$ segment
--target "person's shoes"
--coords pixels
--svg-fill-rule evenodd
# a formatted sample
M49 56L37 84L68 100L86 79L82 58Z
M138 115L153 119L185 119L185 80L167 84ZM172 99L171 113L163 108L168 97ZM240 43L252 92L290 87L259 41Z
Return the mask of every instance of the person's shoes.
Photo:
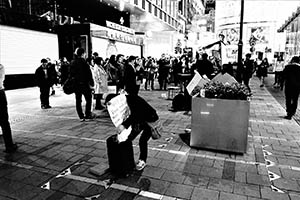
M94 119L95 117L96 119L96 114L92 113L89 115L85 116L85 119L90 120Z
M9 148L3 151L6 153L12 153L16 152L18 148L17 144L13 144L12 147Z
M84 122L85 120L85 118L80 118L80 122Z
M260 87L264 87L263 83L262 85L261 83Z
M46 106L42 105L41 107L42 109L46 109Z
M146 166L146 164L143 160L139 160L136 165L136 170L139 171L143 170Z
M283 118L286 119L291 120L292 118L292 116L288 115Z
M53 108L49 105L47 105L46 107L45 105L45 109Z
M95 106L95 110L103 110L105 107L101 105L96 107Z

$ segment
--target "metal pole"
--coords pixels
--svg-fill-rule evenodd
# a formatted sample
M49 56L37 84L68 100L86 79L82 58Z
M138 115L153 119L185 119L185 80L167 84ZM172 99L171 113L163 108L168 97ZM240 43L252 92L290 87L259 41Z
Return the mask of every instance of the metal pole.
M31 0L28 1L29 5L28 7L29 11L29 15L33 14L32 13Z
M241 68L242 64L242 59L243 43L243 25L244 9L244 0L241 0L241 6L240 21L240 33L238 45L238 64Z

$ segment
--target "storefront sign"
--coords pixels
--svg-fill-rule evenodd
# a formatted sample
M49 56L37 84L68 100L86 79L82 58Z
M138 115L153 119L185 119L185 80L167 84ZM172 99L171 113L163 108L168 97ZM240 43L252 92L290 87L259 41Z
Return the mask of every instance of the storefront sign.
M107 38L109 39L123 42L137 45L141 45L143 41L139 38L137 38L133 35L126 34L119 31L111 30L94 30L93 32L92 30L92 35L96 37Z
M135 34L135 30L133 29L127 28L129 27L122 26L118 24L108 21L106 21L106 25L109 29L110 28L120 31L134 35Z

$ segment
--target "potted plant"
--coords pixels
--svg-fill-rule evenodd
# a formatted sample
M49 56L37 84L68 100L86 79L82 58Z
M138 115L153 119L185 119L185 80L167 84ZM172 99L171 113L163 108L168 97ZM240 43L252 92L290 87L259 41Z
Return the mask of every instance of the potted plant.
M240 83L234 82L230 84L216 81L211 81L201 88L196 86L192 93L193 97L192 100L192 120L190 144L191 146L196 147L240 153L245 153L247 149L248 128L250 104L248 98L250 97L250 93L246 87Z

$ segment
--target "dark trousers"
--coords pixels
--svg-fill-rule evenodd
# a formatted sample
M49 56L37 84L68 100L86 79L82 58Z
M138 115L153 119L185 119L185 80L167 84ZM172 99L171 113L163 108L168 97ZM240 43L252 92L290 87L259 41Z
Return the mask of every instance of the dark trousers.
M0 125L2 130L3 136L4 141L6 149L8 149L12 148L13 144L11 129L10 125L9 120L8 112L6 95L4 90L0 90Z
M95 103L95 109L98 109L103 108L102 103L101 105L101 101L103 94L95 94L95 101L96 105Z
M89 116L91 115L92 97L92 92L90 88L87 87L89 86L79 86L79 87L75 93L76 103L76 110L78 115L80 119L84 118L84 115L82 109L82 94L84 97L86 102L85 109L85 116Z
M147 123L142 123L138 124L132 125L132 130L129 136L128 135L128 140L132 141L142 132L141 136L140 137L139 142L140 154L139 159L144 161L146 162L148 154L148 141L151 137L151 130Z
M300 91L300 88L294 87L288 87L288 85L285 89L286 106L286 111L288 116L293 116L296 112L298 103L298 99Z
M249 87L250 78L248 77L244 77L243 80L244 85L248 88L249 92L251 92L250 85Z
M49 106L49 100L50 86L41 86L40 89L40 96L41 106Z

